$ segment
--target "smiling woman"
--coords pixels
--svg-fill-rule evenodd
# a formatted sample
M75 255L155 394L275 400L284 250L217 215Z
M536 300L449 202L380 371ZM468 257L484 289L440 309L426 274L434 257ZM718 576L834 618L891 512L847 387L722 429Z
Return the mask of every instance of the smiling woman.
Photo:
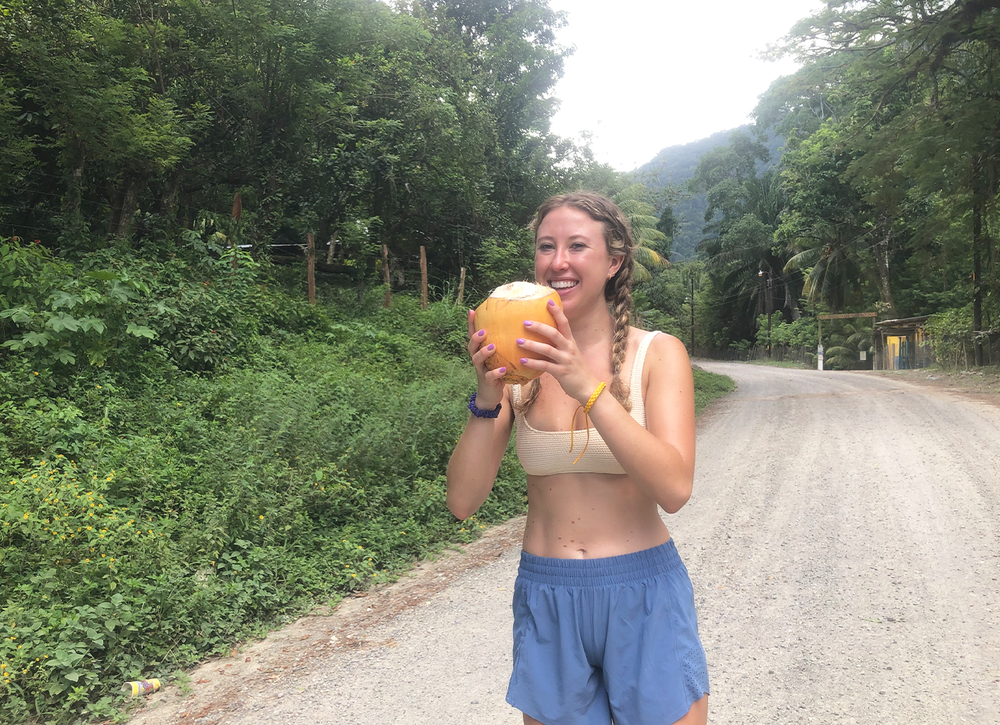
M607 198L589 192L550 197L535 214L535 282L553 288L562 302L546 301L551 320L524 319L520 364L542 374L526 386L504 384L504 367L490 370L486 362L494 353L488 321L469 311L469 350L479 385L470 407L472 414L449 462L447 502L452 513L463 519L475 513L489 495L515 423L518 458L527 475L528 515L514 597L514 667L506 700L523 713L524 723L554 725L643 722L698 724L706 722L708 685L705 655L699 639L691 583L658 509L676 513L691 496L694 460L694 392L690 365L683 344L670 336L630 326L634 242L622 211Z

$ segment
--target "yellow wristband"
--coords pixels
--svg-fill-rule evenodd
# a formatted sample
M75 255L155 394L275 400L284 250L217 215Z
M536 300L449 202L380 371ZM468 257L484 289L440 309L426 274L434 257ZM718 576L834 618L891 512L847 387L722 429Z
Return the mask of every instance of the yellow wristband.
M575 416L582 407L585 415L586 436L586 440L584 448L573 462L573 466L578 462L589 445L589 423L588 414L597 398L607 385L601 381L589 399L585 406L581 406L577 408L571 421L570 428L571 437L570 448L571 453L573 449L573 439L575 420Z
M601 382L590 397L584 408L585 415L589 413L596 400L600 394L606 386L605 382Z

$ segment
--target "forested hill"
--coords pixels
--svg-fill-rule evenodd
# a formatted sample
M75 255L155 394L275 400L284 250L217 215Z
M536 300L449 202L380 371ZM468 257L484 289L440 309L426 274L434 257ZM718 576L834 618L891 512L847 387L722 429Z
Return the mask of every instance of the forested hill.
M700 159L708 152L728 144L732 134L737 131L752 133L753 126L745 125L737 128L717 132L697 141L667 147L663 149L651 160L638 169L639 178L650 187L661 187L674 186L682 192L673 207L678 226L673 240L671 260L675 262L693 259L695 248L701 238L706 207L706 195L702 193L690 193L687 189L688 182L694 175ZM768 134L765 144L770 154L770 161L759 163L759 172L778 164L784 140L774 134Z

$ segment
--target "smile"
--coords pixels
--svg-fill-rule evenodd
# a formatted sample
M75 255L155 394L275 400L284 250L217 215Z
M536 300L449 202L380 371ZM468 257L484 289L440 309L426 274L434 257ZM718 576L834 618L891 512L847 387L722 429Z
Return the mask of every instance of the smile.
M558 290L562 290L569 289L576 286L580 282L574 281L556 281L549 284L554 289Z

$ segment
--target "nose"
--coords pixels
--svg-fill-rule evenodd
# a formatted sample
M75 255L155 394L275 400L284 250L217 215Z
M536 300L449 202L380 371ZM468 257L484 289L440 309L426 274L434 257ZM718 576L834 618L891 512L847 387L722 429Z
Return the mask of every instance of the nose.
M568 260L568 250L560 245L557 245L553 256L552 265L553 269L563 269L567 266Z

